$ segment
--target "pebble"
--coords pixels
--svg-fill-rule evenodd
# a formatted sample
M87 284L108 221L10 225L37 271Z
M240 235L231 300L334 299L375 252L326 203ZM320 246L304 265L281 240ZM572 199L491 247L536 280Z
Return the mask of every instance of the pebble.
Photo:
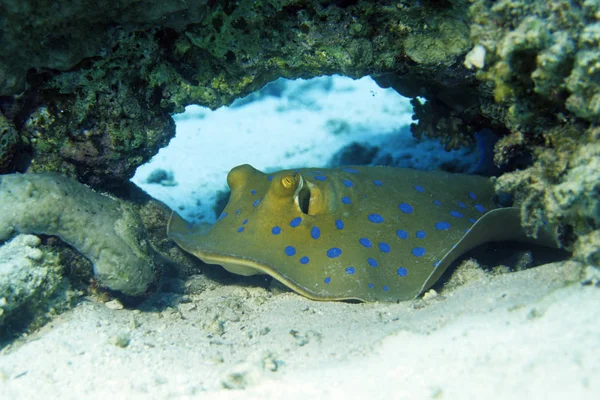
M112 310L123 310L124 308L123 304L118 300L116 299L114 299L105 303L104 304L106 307Z

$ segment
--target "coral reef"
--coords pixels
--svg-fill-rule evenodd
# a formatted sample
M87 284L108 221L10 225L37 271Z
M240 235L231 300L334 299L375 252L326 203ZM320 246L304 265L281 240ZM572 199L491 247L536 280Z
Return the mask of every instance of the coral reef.
M0 173L10 170L17 144L17 132L11 122L0 113Z
M70 290L68 283L63 276L63 269L56 254L49 252L40 246L41 242L38 237L31 235L19 235L0 247L0 337L6 337L12 330L27 326L34 328L47 320L47 315L54 313L66 308L76 296L76 293Z
M444 87L452 85L455 91L477 82L472 76L465 85L465 68L460 66L460 57L470 49L469 29L465 17L468 4L467 0L410 2L339 1L331 3L291 0L281 2L263 1L165 1L142 5L132 0L121 0L111 3L110 10L84 1L53 6L30 1L17 3L3 2L0 7L5 23L0 26L1 34L8 42L0 56L0 96L11 96L12 119L24 146L21 172L57 171L98 188L111 190L131 177L136 167L145 162L174 135L174 125L170 114L183 111L185 105L197 103L214 108L225 105L279 77L305 77L336 73L356 77L394 72L413 85L401 88L403 93L416 96L421 83L426 83L429 93L443 92Z
M471 125L466 123L466 119L462 118L442 103L438 103L435 99L422 104L418 97L416 97L411 100L414 110L413 119L418 121L418 123L411 123L411 131L416 139L422 139L424 135L435 138L439 138L447 151L470 145L474 139L473 133L478 129Z
M498 193L504 197L512 197L516 204L521 206L523 222L532 235L545 223L559 223L563 225L564 246L575 251L575 257L585 262L600 266L600 243L594 240L600 227L599 192L600 151L598 145L600 134L596 125L600 120L600 89L598 78L600 71L600 1L588 0L579 3L568 1L549 2L504 0L500 1L475 0L471 8L472 17L471 34L475 46L466 58L468 66L478 69L477 77L484 84L490 85L496 107L481 108L483 116L494 118L510 130L511 134L503 138L495 146L495 161L499 166L528 150L533 154L534 166L526 170L505 174L496 181Z
M149 294L159 285L159 275L182 278L192 273L198 274L201 267L199 262L184 252L166 237L165 227L171 212L166 206L150 197L132 184L122 187L119 194L129 201L118 200L95 192L84 185L54 173L0 175L0 241L8 239L15 233L30 232L56 236L43 236L43 243L37 236L20 234L0 246L0 340L9 339L15 335L37 329L52 316L66 309L84 292L100 294L99 299L107 300L116 293L96 290L102 286L132 296ZM118 296L130 306L142 298Z
M40 174L16 174L0 176L0 240L5 240L15 233L33 233L59 236L62 240L75 248L93 263L95 277L102 286L134 296L144 294L158 276L154 259L154 251L148 240L144 225L136 210L125 202L97 193L87 187L72 180L54 173L42 173Z
M600 72L600 33L599 16L600 4L594 0L583 1L581 5L570 1L549 2L504 0L500 1L476 0L471 9L473 20L471 31L473 40L476 44L473 51L482 53L481 70L477 72L479 79L493 83L493 94L496 102L509 104L506 125L511 127L522 126L532 129L544 118L546 123L558 123L556 114L567 111L577 117L592 122L600 122L600 88L597 77Z
M564 244L583 261L597 263L596 239L600 223L597 206L598 187L592 182L600 155L592 144L598 141L597 125L600 121L600 2L596 0L573 1L511 0L458 0L403 2L357 0L329 2L292 0L186 1L141 2L130 0L115 0L109 9L84 0L59 4L29 1L0 3L2 51L0 63L0 172L56 171L93 187L117 193L132 175L135 169L155 154L174 134L172 115L193 102L217 109L279 77L306 77L336 73L354 77L372 75L381 86L395 88L399 93L412 98L417 122L412 126L413 135L439 138L449 150L473 142L474 134L487 127L501 137L495 146L495 164L507 166L520 155L532 156L532 168L503 175L495 182L499 195L521 207L523 221L532 235L546 222L562 224ZM149 240L162 243L163 238L150 236Z
M22 92L28 83L26 75L29 69L67 70L72 68L85 58L102 56L111 51L111 40L120 30L127 29L131 31L160 23L166 26L177 29L199 19L206 10L205 6L207 1L193 1L188 7L184 2L174 1L143 3L136 0L116 0L104 5L81 0L62 3L31 1L0 1L0 13L4 18L2 25L3 50L0 56L0 95L13 95Z

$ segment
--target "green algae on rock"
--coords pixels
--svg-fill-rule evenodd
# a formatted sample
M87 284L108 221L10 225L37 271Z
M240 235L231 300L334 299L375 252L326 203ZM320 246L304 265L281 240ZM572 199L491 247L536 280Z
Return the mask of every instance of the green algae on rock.
M471 33L477 49L484 48L485 66L477 74L481 80L494 82L494 96L498 102L508 101L513 109L509 116L514 124L539 124L539 117L557 113L557 106L591 122L600 120L600 85L595 77L600 59L600 26L598 20L600 4L597 0L587 0L580 6L571 1L559 1L555 2L507 0L496 1L476 0L471 8L473 19Z
M0 175L0 240L6 240L16 233L29 233L55 235L76 249L92 262L95 276L101 285L133 296L144 294L157 277L154 255L154 251L149 242L141 219L135 210L126 203L96 192L73 180L54 173Z
M0 6L5 22L0 32L9 42L0 56L0 71L5 72L5 80L0 75L0 94L16 98L19 132L32 162L27 172L56 171L98 188L111 190L132 176L136 167L150 159L175 134L171 115L194 103L218 109L280 77L295 78L337 73L352 77L395 71L430 84L433 93L463 80L464 72L450 67L469 47L468 26L465 18L468 1L386 3L365 1L324 4L320 2L291 0L280 2L243 0L238 2L206 1L185 2L170 0L143 6L132 0L118 0L109 8L85 7L86 1L61 5L60 13L28 0L19 6L8 4ZM25 74L28 70L29 78L26 85Z
M574 256L581 261L598 265L600 242L595 242L600 225L598 190L598 164L600 157L597 146L600 135L597 125L600 120L600 85L597 80L600 63L600 1L588 0L579 3L565 0L552 2L538 1L504 0L499 1L475 0L471 7L471 36L475 46L467 58L467 66L476 68L477 78L490 88L496 107L481 107L482 114L497 121L510 130L510 136L500 139L495 148L495 160L499 165L523 153L532 154L534 165L528 169L505 174L496 181L496 191L503 196L514 200L514 205L520 207L524 227L533 235L546 223L561 223L564 227L564 245L571 250L576 249Z
M565 227L564 244L567 249L574 250L574 258L588 264L600 266L600 245L598 241L600 229L600 202L598 193L600 193L600 128L594 128L582 131L581 138L578 142L572 137L559 135L563 130L548 132L559 145L557 150L553 151L549 149L539 150L537 163L532 167L525 170L504 174L495 181L496 190L500 195L513 197L514 203L520 207L524 227L533 235L547 223L560 224Z

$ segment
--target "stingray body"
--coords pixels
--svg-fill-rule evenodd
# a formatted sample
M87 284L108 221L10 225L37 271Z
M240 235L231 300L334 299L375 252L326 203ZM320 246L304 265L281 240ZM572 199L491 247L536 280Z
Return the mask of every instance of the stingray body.
M242 165L232 169L227 178L231 191L230 201L214 226L199 225L191 226L174 212L168 227L168 235L181 247L209 264L219 264L231 272L244 275L268 274L302 295L319 300L397 301L414 298L435 283L451 262L463 253L484 242L510 240L529 240L521 228L517 209L498 209L493 201L494 191L488 179L477 176L385 167L351 167L335 169L297 169L265 174L248 165ZM553 238L542 238L548 244Z

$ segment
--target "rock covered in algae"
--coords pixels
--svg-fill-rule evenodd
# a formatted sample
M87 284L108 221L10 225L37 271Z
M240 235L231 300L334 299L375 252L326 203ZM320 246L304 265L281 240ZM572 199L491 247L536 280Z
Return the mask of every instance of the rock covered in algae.
M512 133L496 143L495 160L498 164L506 164L510 159L525 154L533 155L533 164L530 168L505 174L496 181L496 188L501 197L510 198L520 207L523 223L532 235L545 223L556 223L564 225L563 238L567 248L574 250L574 257L586 263L600 265L600 243L597 238L600 227L599 189L600 131L596 126L600 120L600 85L598 79L600 68L600 0L571 1L475 0L471 7L471 37L475 46L466 57L465 65L476 71L477 78L489 89L491 97L481 109L483 116L496 120Z
M133 207L124 202L96 192L78 182L54 173L41 173L39 174L13 174L0 176L0 240L6 240L16 233L29 233L55 235L76 249L92 262L95 276L101 285L128 295L142 295L156 279L156 270L154 258L154 251L150 244L140 216Z
M279 2L257 0L227 1L150 1L116 0L107 8L85 0L56 5L25 0L0 5L4 23L0 25L4 45L0 60L0 96L11 97L12 121L23 141L23 165L30 161L27 172L57 171L97 188L112 189L130 178L137 167L150 159L175 133L171 114L182 111L189 103L217 108L260 88L278 77L295 78L337 73L356 78L371 74L397 72L408 82L426 82L432 93L441 91L440 87L462 87L465 71L452 67L470 47L466 1L379 2L347 1L329 2L292 0ZM417 86L410 95L419 95Z
M14 126L7 118L0 114L0 173L8 171L13 159L14 154L17 144L17 132Z
M45 320L45 316L51 308L56 310L68 306L70 295L69 286L63 275L63 268L60 263L58 255L47 251L40 247L41 239L32 235L19 235L0 247L0 328L0 336L8 329L27 326L34 327Z
M511 103L508 118L514 124L539 124L538 117L563 111L567 111L580 118L593 122L600 121L600 84L597 78L600 66L600 1L588 0L579 3L566 0L548 2L542 1L503 0L499 1L475 0L471 8L472 22L471 33L475 45L466 60L478 59L471 65L480 67L478 78L492 83L495 101Z
M558 150L543 149L538 152L538 160L534 166L528 169L502 175L495 182L497 193L504 197L513 197L514 202L520 206L523 224L533 236L546 223L563 225L563 242L567 248L575 250L574 257L588 264L600 266L600 128L585 130L586 135L582 135L579 141L563 137L563 142ZM556 131L551 134L560 135Z

